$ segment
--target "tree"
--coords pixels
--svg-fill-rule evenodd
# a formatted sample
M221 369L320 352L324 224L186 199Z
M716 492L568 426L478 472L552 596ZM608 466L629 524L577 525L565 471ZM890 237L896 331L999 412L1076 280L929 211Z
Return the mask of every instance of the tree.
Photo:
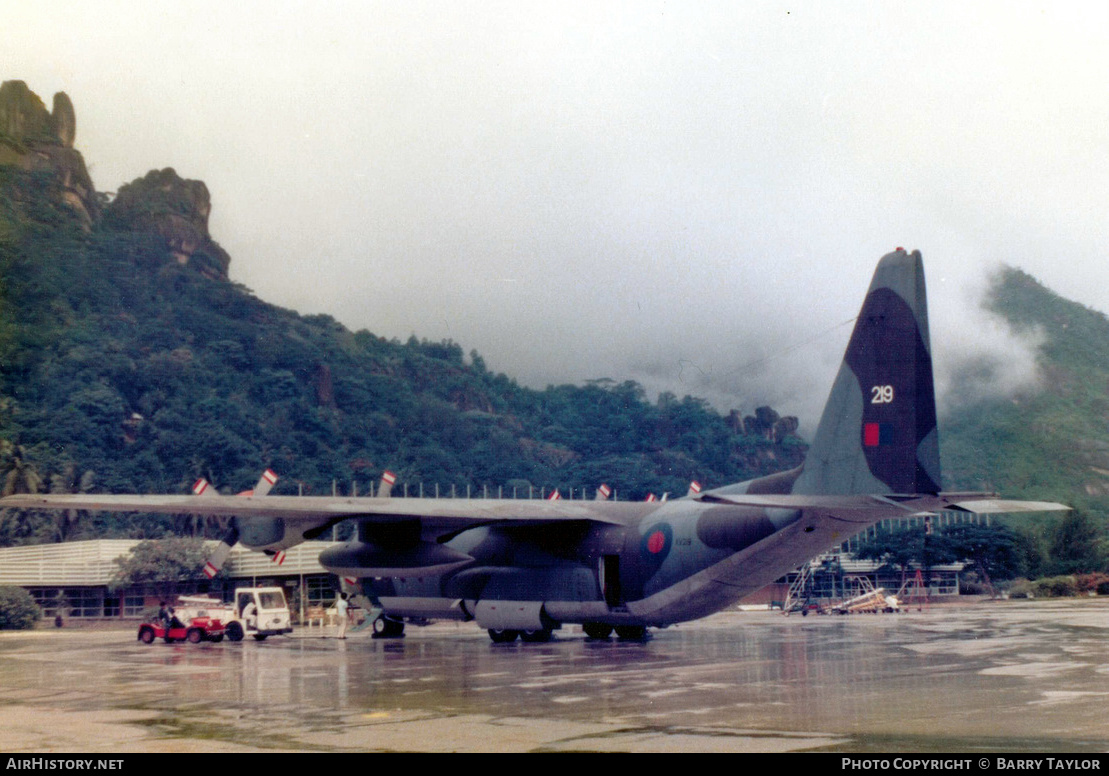
M7 496L15 494L32 494L40 492L44 482L35 465L27 460L27 452L22 445L14 445L6 440L0 440L0 496ZM37 518L39 514L28 510L7 510L0 510L0 546L8 546L33 542L39 528Z
M41 613L32 596L26 591L21 588L13 586L1 586L0 591L0 630L30 629Z
M925 527L921 525L892 531L881 529L872 537L863 541L854 554L856 558L874 560L900 571L902 586L906 582L910 568L915 565L925 572L926 583L934 566L953 561L956 557L944 535L926 533Z
M1018 575L1022 569L1020 548L1017 536L1005 526L999 525L990 526L974 523L960 523L943 528L942 534L954 555L970 562L979 573L993 596L994 592L991 578L1008 579Z
M78 477L76 464L70 463L65 466L63 472L51 475L50 493L66 493L79 494L88 493L92 490L95 476L93 471L89 470ZM72 536L83 514L83 510L67 510L54 513L54 525L53 540L59 543L64 542Z
M173 537L164 539L143 541L135 546L128 555L114 560L119 567L109 586L114 590L132 586L149 588L164 598L172 597L182 583L205 580L202 570L206 557L203 540L196 538Z
M40 492L43 484L42 478L38 473L34 464L27 461L27 453L23 445L13 445L6 443L0 453L4 457L3 465L5 470L2 489L0 495L6 496L16 494L32 494Z
M1058 521L1052 532L1050 550L1050 574L1061 575L1104 571L1106 567L1106 560L1100 532L1094 522L1088 514L1080 510L1074 510L1069 512Z

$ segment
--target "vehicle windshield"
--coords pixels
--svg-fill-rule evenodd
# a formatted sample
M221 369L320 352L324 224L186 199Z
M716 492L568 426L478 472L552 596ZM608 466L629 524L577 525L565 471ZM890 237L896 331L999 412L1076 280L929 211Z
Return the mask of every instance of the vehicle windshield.
M258 594L261 609L277 609L285 607L285 599L282 592L277 591L275 592L262 592Z

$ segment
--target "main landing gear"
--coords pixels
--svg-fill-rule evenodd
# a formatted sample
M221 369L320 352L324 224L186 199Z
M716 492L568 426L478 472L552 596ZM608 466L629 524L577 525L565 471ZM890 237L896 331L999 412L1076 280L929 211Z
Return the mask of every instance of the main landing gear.
M526 630L496 629L488 629L489 636L494 643L512 643L518 638L526 643L544 643L550 641L554 632L550 629Z
M646 626L620 625L615 627L606 623L589 622L583 624L583 630L589 639L598 640L607 640L614 630L618 638L623 641L644 641L648 635Z
M403 638L405 625L403 621L393 619L382 615L373 620L373 631L372 638L376 639L391 638Z

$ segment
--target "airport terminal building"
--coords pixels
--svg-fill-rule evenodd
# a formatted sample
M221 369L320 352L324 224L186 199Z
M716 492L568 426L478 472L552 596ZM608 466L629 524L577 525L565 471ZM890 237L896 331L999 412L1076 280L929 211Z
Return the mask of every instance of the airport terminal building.
M140 618L145 610L158 605L158 595L140 588L113 590L110 584L119 567L115 560L127 555L140 540L100 539L53 544L0 548L0 584L22 587L31 593L47 618ZM179 584L178 594L210 593L228 600L237 587L282 586L292 609L331 605L335 596L335 578L318 564L318 555L322 549L332 546L333 542L307 542L289 549L279 566L267 556L236 545L224 566L224 579ZM218 543L210 541L210 550Z

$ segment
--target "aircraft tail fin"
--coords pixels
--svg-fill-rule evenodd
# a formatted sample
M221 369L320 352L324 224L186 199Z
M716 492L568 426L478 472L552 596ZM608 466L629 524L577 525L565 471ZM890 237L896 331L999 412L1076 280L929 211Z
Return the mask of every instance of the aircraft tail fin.
M791 492L803 495L828 494L933 494L941 491L941 474L923 262L918 251L908 253L900 248L880 259L801 473Z

